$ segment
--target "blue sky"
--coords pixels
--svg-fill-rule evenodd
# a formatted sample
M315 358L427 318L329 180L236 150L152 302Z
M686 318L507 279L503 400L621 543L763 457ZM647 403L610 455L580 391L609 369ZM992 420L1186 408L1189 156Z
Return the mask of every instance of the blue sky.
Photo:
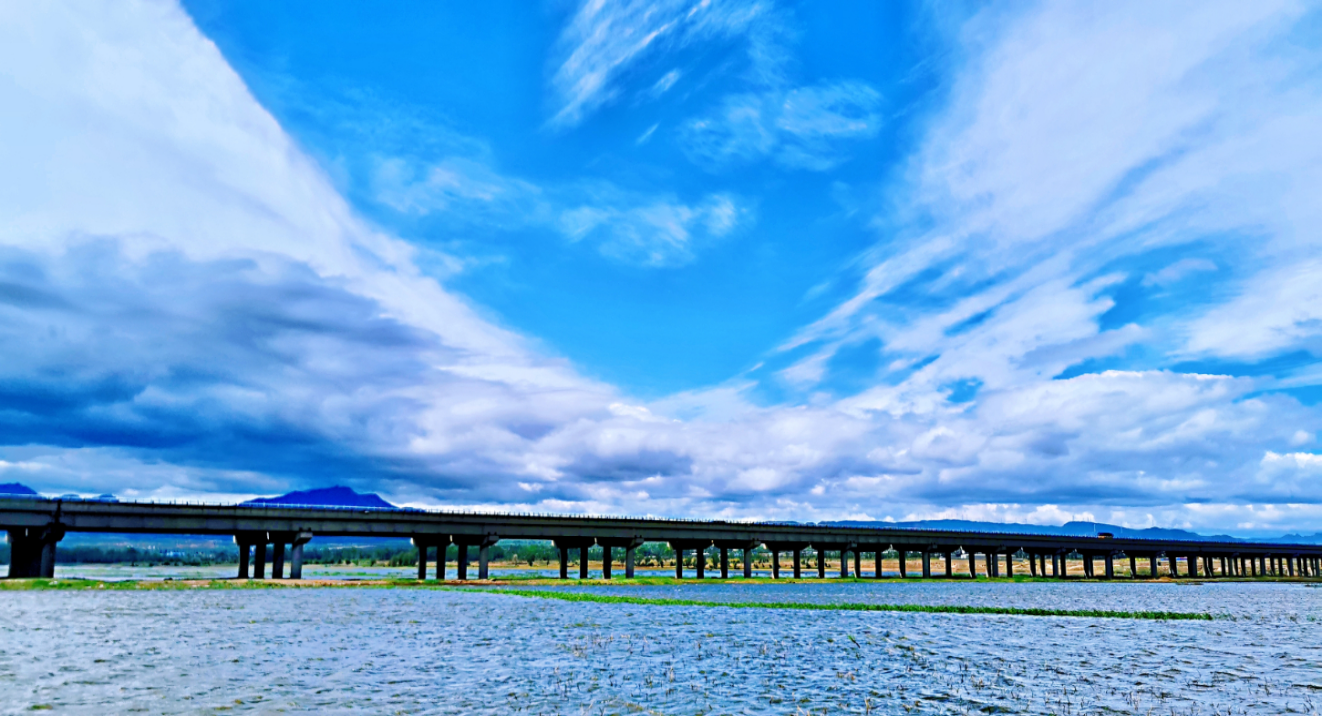
M6 9L0 21L0 355L0 478L50 491L225 499L346 482L415 505L785 519L954 517L1049 522L1080 518L1257 533L1316 529L1322 514L1322 208L1322 39L1317 9L1296 3L977 7L951 3L605 2L398 4L369 11L353 4L156 2L104 9L53 4Z

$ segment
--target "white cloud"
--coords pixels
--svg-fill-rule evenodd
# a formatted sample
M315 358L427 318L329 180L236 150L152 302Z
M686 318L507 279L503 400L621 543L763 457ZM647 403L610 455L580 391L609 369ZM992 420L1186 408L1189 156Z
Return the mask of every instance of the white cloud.
M0 42L0 339L8 348L0 376L4 396L2 461L39 466L44 489L164 496L268 494L318 481L343 480L409 503L516 509L809 520L849 516L962 515L1046 522L1082 514L1134 524L1242 525L1262 530L1312 524L1322 512L1314 455L1298 451L1322 426L1318 410L1261 390L1261 379L1177 374L1166 370L1101 371L1053 381L1066 366L1115 357L1176 325L1198 350L1231 354L1238 348L1182 318L1101 329L1129 272L1115 263L1151 247L1204 241L1233 254L1235 231L1256 231L1265 249L1196 276L1227 275L1276 302L1255 334L1248 289L1204 314L1238 326L1255 351L1311 345L1306 270L1316 251L1314 140L1301 130L1318 105L1301 58L1261 54L1263 42L1288 28L1294 12L1259 4L1210 8L1041 6L976 35L966 69L913 161L913 204L932 228L913 235L905 214L871 255L859 293L794 340L809 356L794 365L814 392L842 343L880 338L885 380L855 396L762 407L751 379L646 404L593 381L497 325L416 267L414 248L363 223L175 5L7 6ZM488 160L466 158L416 165L381 162L379 199L407 213L463 214L463 221L542 221L623 260L671 266L749 221L747 201L721 192L685 198L594 185L549 189L501 175ZM658 45L694 34L675 7L585 5L565 71L561 120L567 127L609 99L620 75ZM771 139L762 154L783 162L793 146L815 151L866 133L828 84L754 121ZM976 400L954 405L944 385L965 377L982 383ZM1178 281L1168 261L1132 272ZM594 38L618 20L640 31Z
M780 60L774 38L775 30L764 26L772 22L768 4L738 0L679 0L607 2L603 0L583 0L560 36L556 70L551 81L558 107L550 123L557 127L572 127L618 96L620 78L648 58L666 50L682 47L692 43L747 34L750 60L755 75L773 73ZM657 97L671 87L680 75L672 69L651 87Z
M843 147L850 142L874 137L880 128L880 94L862 82L844 81L796 88L735 95L726 98L716 113L690 122L683 128L682 139L686 153L696 162L713 167L770 156L778 163L787 167L821 171L835 166L848 159Z

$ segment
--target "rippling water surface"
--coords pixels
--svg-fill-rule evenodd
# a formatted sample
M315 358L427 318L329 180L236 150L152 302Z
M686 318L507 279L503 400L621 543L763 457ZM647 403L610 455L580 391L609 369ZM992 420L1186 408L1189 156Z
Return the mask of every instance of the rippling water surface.
M738 585L591 588L603 593L735 601L865 602L1206 611L1227 616L1208 622L741 609L578 603L463 591L369 588L28 592L0 592L0 705L7 714L48 706L56 713L218 713L220 709L246 712L530 714L1058 713L1197 714L1318 712L1322 692L1322 590L1295 584L894 584Z

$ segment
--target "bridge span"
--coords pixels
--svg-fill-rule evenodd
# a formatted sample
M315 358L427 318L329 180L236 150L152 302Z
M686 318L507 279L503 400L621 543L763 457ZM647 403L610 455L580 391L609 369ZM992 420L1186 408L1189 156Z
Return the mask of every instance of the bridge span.
M898 552L900 576L909 576L906 561L918 554L921 577L954 577L954 560L967 560L968 576L995 576L1013 576L1017 554L1032 576L1067 578L1068 563L1082 561L1083 577L1114 578L1116 559L1128 559L1130 576L1156 576L1162 559L1172 577L1317 577L1322 575L1322 545L1136 539L885 528L841 527L808 524L732 522L638 518L501 514L300 506L260 506L78 501L22 497L0 499L0 530L6 530L11 551L9 577L54 577L58 542L69 532L232 536L239 548L238 578L266 578L269 547L271 578L285 579L285 561L290 561L289 578L301 578L303 546L315 537L408 537L419 550L418 579L427 579L428 552L435 548L438 580L446 577L446 552L450 544L457 545L457 578L467 580L472 551L476 551L479 580L488 578L489 548L502 539L547 540L558 546L560 578L567 578L571 550L579 550L579 578L588 577L588 548L603 547L603 578L610 579L616 551L621 549L626 577L633 577L635 549L648 542L668 543L676 552L676 577L683 577L686 554L693 553L696 577L705 578L707 551L716 548L720 577L729 578L730 551L741 552L743 577L751 577L752 551L763 547L770 553L772 577L802 576L805 549L815 552L817 577L827 577L827 556L838 557L840 577L861 576L863 554L874 559L874 576L881 578L883 553Z

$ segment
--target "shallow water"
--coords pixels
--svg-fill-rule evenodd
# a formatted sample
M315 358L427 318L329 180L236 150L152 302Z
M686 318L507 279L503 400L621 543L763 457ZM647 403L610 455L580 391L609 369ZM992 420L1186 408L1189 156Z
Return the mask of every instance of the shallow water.
M1169 585L1121 584L904 584L715 585L592 588L605 593L728 600L983 604L1118 609L1127 605L1234 613L1234 618L1205 622L740 609L573 603L496 594L424 589L339 588L261 590L2 592L0 601L0 711L11 714L49 703L57 713L215 713L221 707L247 712L533 714L662 713L666 714L947 713L1316 713L1322 700L1322 589L1280 584Z

